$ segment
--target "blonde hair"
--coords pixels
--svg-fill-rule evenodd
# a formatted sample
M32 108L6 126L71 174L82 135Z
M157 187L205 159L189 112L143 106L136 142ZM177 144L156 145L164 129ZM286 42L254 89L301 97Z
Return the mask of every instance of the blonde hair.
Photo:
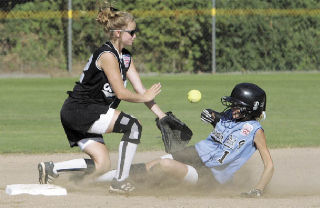
M97 16L96 21L102 25L104 29L108 36L112 39L112 31L109 30L118 30L125 29L125 28L130 22L134 22L135 20L133 16L129 13L124 11L120 11L111 6L111 3L105 2L108 6L104 9L100 9L100 11Z

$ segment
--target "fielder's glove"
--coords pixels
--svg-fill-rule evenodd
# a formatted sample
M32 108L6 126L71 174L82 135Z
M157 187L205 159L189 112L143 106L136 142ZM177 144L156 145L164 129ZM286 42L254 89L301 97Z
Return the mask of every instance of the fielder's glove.
M214 128L215 126L219 121L221 117L221 113L219 113L211 109L204 109L201 113L201 120L206 123L210 123Z
M257 198L262 197L263 193L262 190L258 189L254 189L256 188L253 189L248 192L241 193L242 198L243 197L250 198Z
M157 118L156 121L157 126L161 132L162 136L162 138L165 148L166 153L170 153L183 149L190 140L193 134L191 130L185 123L180 120L175 116L174 116L172 112L167 112L165 117L161 119Z

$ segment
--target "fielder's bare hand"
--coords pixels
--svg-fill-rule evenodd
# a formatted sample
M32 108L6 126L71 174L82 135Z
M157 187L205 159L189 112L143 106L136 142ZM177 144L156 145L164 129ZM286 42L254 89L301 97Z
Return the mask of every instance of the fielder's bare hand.
M149 89L148 88L144 94L144 96L146 100L145 102L148 102L154 99L161 91L161 84L159 83L152 85Z

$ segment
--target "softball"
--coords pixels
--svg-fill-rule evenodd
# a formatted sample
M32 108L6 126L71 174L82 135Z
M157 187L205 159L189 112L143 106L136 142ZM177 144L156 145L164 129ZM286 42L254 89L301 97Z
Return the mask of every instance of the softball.
M188 98L189 102L194 103L199 102L201 99L201 92L198 90L190 90L188 93Z

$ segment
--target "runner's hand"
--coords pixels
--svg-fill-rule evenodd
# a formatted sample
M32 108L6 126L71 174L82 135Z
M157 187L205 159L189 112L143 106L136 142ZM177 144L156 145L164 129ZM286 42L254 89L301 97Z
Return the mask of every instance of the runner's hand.
M263 193L262 190L258 189L254 189L256 188L253 189L248 192L241 193L242 198L243 197L250 198L257 198L262 197Z

